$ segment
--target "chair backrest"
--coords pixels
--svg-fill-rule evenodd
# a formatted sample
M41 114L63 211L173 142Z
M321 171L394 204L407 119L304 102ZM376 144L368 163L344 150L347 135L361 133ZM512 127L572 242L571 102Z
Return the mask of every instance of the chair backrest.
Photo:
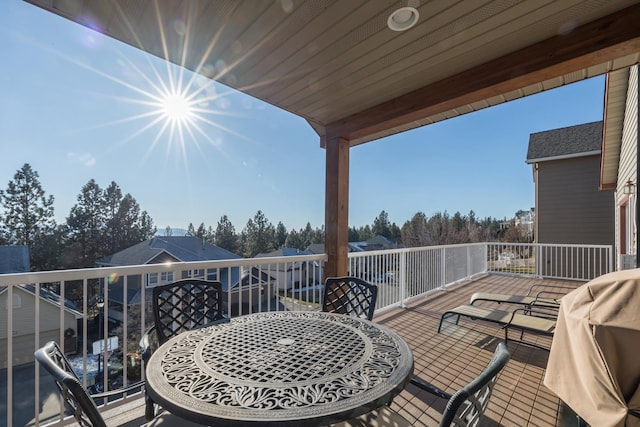
M463 388L451 396L447 404L441 421L439 425L441 427L459 426L464 427L478 426L487 406L499 373L509 360L510 355L504 342L500 342L495 351L492 360L482 373Z
M80 426L101 427L107 427L103 419L94 402L89 395L87 391L81 384L77 376L74 372L69 362L56 342L52 341L36 351L34 355L36 360L52 375L68 408Z
M372 320L377 298L377 286L355 277L339 277L335 278L327 278L325 284L322 311L327 312L351 315Z
M222 308L222 286L220 282L195 279L186 279L153 288L153 308L155 327L159 343L162 344L172 337L182 332L198 328L225 319Z

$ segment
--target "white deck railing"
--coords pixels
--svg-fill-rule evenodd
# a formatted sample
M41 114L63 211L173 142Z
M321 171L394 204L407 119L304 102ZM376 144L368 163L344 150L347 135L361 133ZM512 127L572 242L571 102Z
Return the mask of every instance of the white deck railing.
M59 408L52 412L49 398L58 392L47 377L40 381L41 370L32 363L34 350L51 339L65 344L75 360L84 385L90 388L96 380L96 359L108 362L97 382L113 389L137 379L138 369L144 374L135 355L140 337L152 322L150 292L145 284L176 280L185 277L200 277L221 281L225 290L225 306L232 316L258 311L283 310L319 310L322 292L323 274L326 255L304 256L161 264L0 275L0 302L0 381L0 419L8 426L64 424ZM403 304L408 298L448 286L484 273L511 274L567 279L587 280L613 270L613 255L611 246L475 243L470 244L349 253L349 274L376 284L379 289L377 310ZM104 345L100 355L92 355L92 343L108 337L119 342L117 352ZM50 299L57 294L63 300L75 301L76 310L69 309ZM31 294L20 285L31 284ZM75 330L69 333L69 317ZM104 303L100 310L97 304L101 297ZM129 303L122 305L123 294Z

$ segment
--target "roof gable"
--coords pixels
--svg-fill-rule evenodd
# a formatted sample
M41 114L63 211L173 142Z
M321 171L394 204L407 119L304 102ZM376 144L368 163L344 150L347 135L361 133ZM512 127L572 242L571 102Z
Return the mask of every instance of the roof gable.
M578 157L589 155L596 155L601 153L603 125L602 121L589 123L530 134L527 156L527 163L554 160L563 158Z

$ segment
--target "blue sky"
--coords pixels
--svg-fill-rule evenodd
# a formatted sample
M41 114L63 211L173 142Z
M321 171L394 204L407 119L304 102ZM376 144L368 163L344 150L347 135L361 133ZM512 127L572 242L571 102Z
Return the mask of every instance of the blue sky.
M195 108L201 109L198 127L180 137L162 126L167 120L152 121L159 117L160 107L148 104L158 92L159 81L168 81L169 74L178 82L180 70L144 53L18 0L5 0L0 3L0 39L3 64L0 68L0 186L4 190L16 171L27 161L38 172L45 191L55 197L56 220L63 223L83 185L92 177L104 188L113 180L136 198L142 209L147 210L158 227L186 228L189 223L215 225L225 213L239 232L260 208L274 225L281 221L290 229L324 224L324 183L325 153L319 146L319 138L304 120L257 100L197 77L191 88L201 88ZM420 210L429 215L441 211L468 213L472 209L478 217L511 217L518 210L534 206L534 188L530 166L525 164L529 134L602 119L604 78L599 77L358 146L351 149L350 188L350 226L370 224L383 209L400 226ZM183 82L189 82L193 75L185 71Z

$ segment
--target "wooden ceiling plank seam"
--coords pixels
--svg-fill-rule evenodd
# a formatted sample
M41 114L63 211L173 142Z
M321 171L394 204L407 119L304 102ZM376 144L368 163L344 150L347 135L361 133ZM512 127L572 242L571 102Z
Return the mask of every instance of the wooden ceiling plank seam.
M547 79L577 69L606 61L615 57L627 55L640 50L640 28L637 24L640 20L640 5L635 5L579 27L568 34L553 37L446 79L331 124L331 133L345 135L351 138L359 138L364 133L374 133L381 127L391 127L398 121L412 121L417 116L429 115L430 111L447 110L456 105L480 99L486 94L496 91L502 91L531 84L533 80Z
M364 90L366 82L372 79L354 78L359 83L345 91L334 89L328 92L335 95L325 97L314 104L309 104L309 99L305 99L304 103L289 105L291 109L296 110L301 109L301 105L307 104L306 115L315 116L318 109L325 108L323 104L336 105L342 105L345 99L349 104L340 113L336 112L331 119L335 120L348 114L354 113L358 110L370 107L375 104L359 106L358 98L355 94ZM481 50L482 48L494 50L498 52L506 52L510 51L509 45L502 49L498 49L498 44L508 44L513 38L513 32L499 37L485 37L475 34L472 42L457 46L463 51L458 51L454 48L447 49L444 53L439 53L443 57L438 59L434 57L428 58L433 67L437 67L439 63L446 63L450 65L452 56L457 55L461 58L466 58L472 53ZM381 86L378 82L372 83L381 87L381 91L387 94L389 99L399 96L401 91L409 92L397 86L402 81L420 81L417 75L421 73L437 75L424 70L418 70L412 75L395 68L387 68L383 80L388 87ZM566 21L568 16L574 15L574 10L568 7L572 3L562 3L562 9L553 10L553 16L560 22ZM513 19L500 21L510 23L499 30L504 32L506 28L519 28L520 22ZM533 13L538 24L546 25L549 19L547 15L538 16ZM532 19L532 11L528 9L519 15L521 19ZM488 27L495 32L496 24ZM462 66L455 71L461 72L465 69ZM419 68L421 64L417 63L411 67ZM404 65L410 65L405 60ZM565 14L560 13L563 10Z

